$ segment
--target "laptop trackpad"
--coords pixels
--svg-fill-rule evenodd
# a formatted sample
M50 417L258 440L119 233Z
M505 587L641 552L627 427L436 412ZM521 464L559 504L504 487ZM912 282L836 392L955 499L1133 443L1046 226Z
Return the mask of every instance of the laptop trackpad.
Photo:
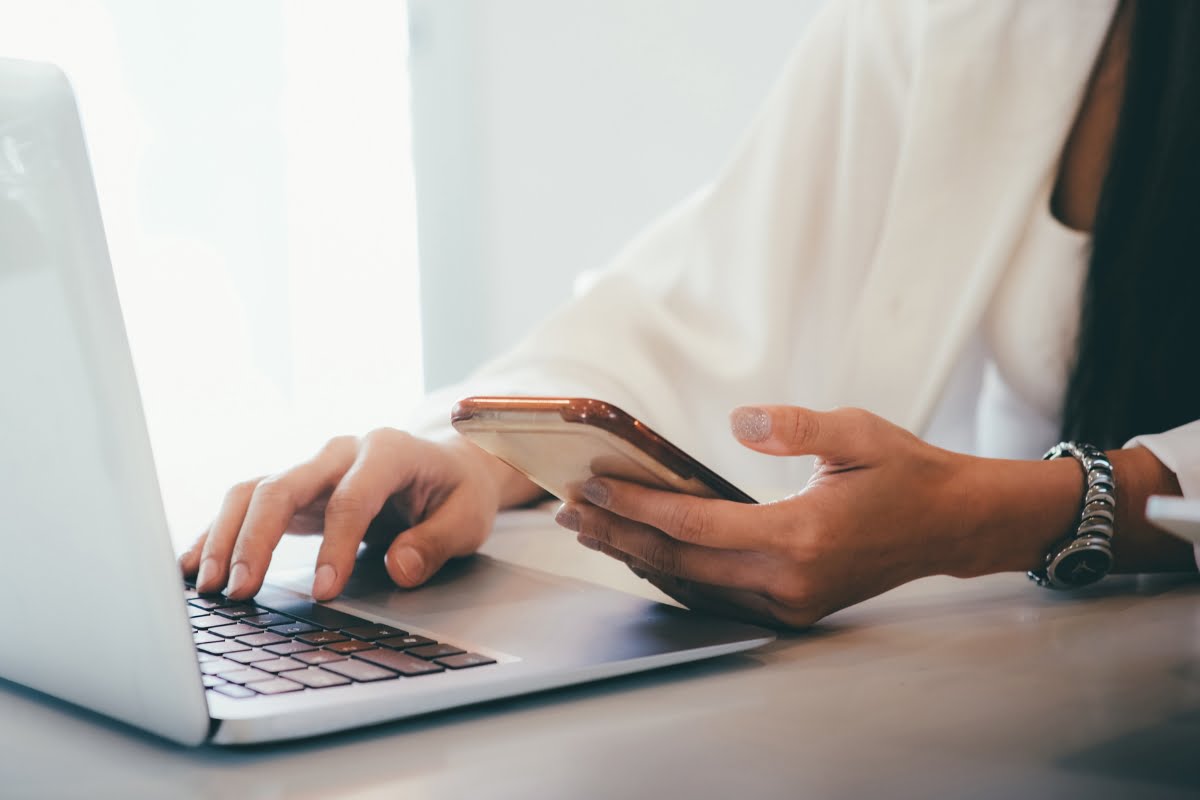
M702 616L570 578L552 575L479 554L450 562L430 582L414 590L398 589L382 567L382 558L360 559L345 591L330 607L386 621L401 627L425 629L464 646L475 645L531 656L540 655L569 660L628 658L713 643L723 638ZM311 569L283 573L272 571L270 583L307 595L312 579Z
M545 604L553 597L553 604L562 604L599 593L610 596L614 593L588 583L519 566L480 554L451 560L432 579L416 589L400 589L389 577L378 554L359 558L352 577L340 596L330 606L353 608L411 623L440 619L463 612L492 612L507 606ZM311 568L272 572L268 579L270 584L287 588L307 596L311 586L312 574Z

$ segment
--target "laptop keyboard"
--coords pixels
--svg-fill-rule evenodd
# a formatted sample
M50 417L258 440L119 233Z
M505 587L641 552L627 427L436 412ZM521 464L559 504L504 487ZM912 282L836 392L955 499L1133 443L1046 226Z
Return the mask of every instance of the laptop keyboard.
M282 597L271 604L269 591L250 601L233 601L221 595L202 595L189 586L184 589L205 688L235 699L414 677L493 664L494 659L442 642L305 601Z

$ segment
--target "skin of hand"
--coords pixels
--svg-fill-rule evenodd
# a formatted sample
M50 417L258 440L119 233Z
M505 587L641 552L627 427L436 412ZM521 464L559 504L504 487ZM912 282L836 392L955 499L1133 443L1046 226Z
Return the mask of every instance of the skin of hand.
M261 587L273 551L284 533L323 533L312 590L313 598L324 601L339 595L349 578L361 543L389 544L384 557L388 573L400 587L415 587L431 577L449 558L471 554L485 541L499 507L527 502L538 494L535 487L506 466L459 437L442 442L421 439L394 429L380 429L360 438L346 436L332 439L312 459L277 474L240 483L229 490L215 519L179 561L185 577L195 576L199 591L214 592L224 589L229 598L240 599L253 596Z
M1051 546L1074 527L1083 490L1082 474L1075 460L1021 461L976 458L937 448L877 416L855 408L818 412L787 405L737 408L731 418L734 434L746 447L775 456L817 455L815 472L802 491L775 503L755 505L692 497L608 478L591 478L582 488L588 502L565 503L555 517L560 525L577 533L581 543L624 562L636 573L688 607L775 626L805 627L833 612L920 577L937 574L968 577L992 572L1038 568ZM1171 479L1135 480L1125 499L1137 510L1121 509L1114 546L1118 562L1149 569L1195 569L1187 545L1137 522L1147 493L1170 490ZM1141 447L1112 454L1119 484L1123 473L1152 474L1158 462Z

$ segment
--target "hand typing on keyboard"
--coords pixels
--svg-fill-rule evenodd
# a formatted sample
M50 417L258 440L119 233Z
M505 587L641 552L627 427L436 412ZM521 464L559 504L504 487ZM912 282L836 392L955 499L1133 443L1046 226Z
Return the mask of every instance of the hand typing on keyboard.
M396 430L380 429L361 438L341 437L331 440L313 458L280 473L239 483L228 492L213 522L179 560L183 572L203 594L224 591L226 597L237 600L254 596L260 589L274 549L285 532L323 534L311 595L321 601L338 596L349 578L360 542L389 543L384 559L388 573L399 586L414 587L429 579L449 558L472 554L484 541L500 508L527 503L540 495L538 487L500 461L458 437L442 442L420 439Z

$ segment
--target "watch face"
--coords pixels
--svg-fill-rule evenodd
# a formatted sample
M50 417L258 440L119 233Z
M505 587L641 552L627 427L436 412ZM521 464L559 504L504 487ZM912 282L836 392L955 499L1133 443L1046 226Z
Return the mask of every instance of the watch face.
M1112 557L1110 552L1105 549L1087 548L1065 554L1052 565L1048 571L1055 580L1065 585L1076 587L1083 586L1098 581L1106 575L1111 567Z

